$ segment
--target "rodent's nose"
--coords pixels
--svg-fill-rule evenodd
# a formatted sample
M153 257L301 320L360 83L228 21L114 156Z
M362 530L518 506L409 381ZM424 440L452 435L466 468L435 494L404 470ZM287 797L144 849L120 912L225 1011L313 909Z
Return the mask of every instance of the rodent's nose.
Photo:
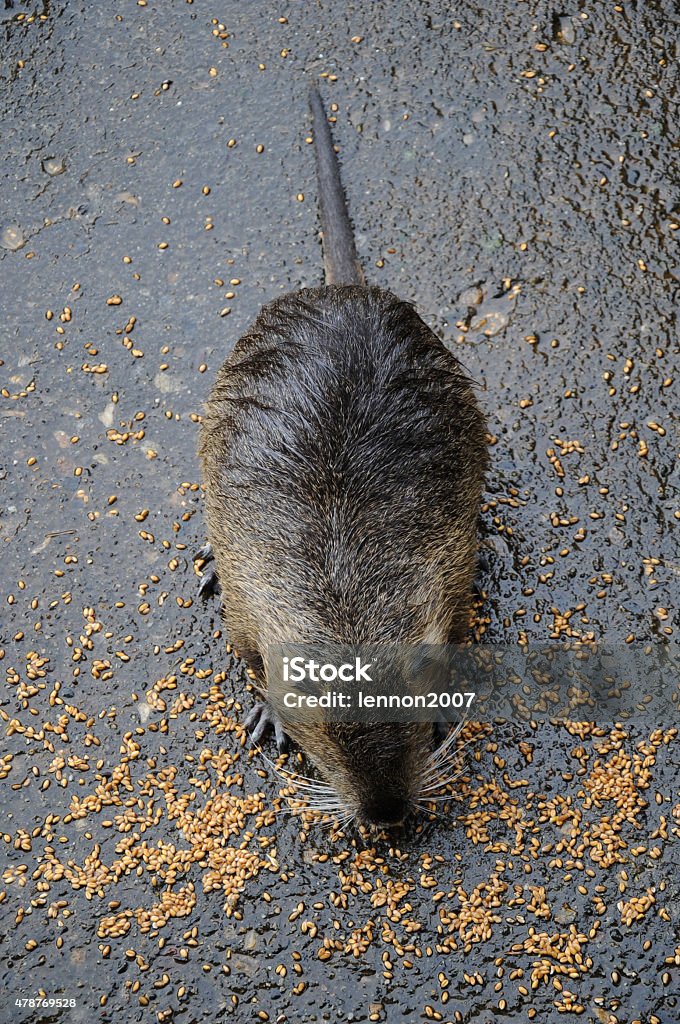
M389 794L377 794L372 799L364 803L362 810L364 820L369 824L386 827L400 825L408 814L409 804L402 796Z

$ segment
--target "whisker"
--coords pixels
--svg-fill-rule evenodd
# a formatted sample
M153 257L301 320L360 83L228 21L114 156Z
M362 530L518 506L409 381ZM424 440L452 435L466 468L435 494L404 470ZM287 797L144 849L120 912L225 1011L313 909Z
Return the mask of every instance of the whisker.
M295 773L289 771L285 771L277 768L273 765L271 765L272 770L283 780L289 782L294 782L301 788L309 788L312 784L299 779L296 777ZM318 788L316 785L314 788Z
M460 777L466 770L466 766L462 766L459 770L446 777L439 778L428 781L428 784L422 787L419 795L424 795L431 792L435 792L450 784Z
M451 818L438 812L429 807L419 804L421 803L414 802L412 806L422 813L434 816L434 817L444 821L450 822Z
M349 817L342 820L338 827L336 832L329 837L333 840L337 839L351 824L354 820L355 816L355 813L352 813Z
M439 790L452 782L467 770L467 767L464 756L459 758L457 752L448 763L444 763L438 766L435 770L431 770L425 773L421 777L421 784L419 795L424 795Z
M335 804L318 805L310 803L306 805L306 808L318 813L329 814L337 814L345 809L341 805Z
M443 741L435 751L435 753L443 747L448 746L459 733L469 719L466 714L460 721L456 722L452 729L447 734Z
M299 814L306 812L329 819L322 823L324 828L337 824L339 816L344 815L342 828L345 824L345 819L349 820L352 816L349 810L341 801L337 794L328 787L323 792L315 793L304 792L300 794L305 803L300 807L290 808L291 812ZM292 797L287 795L286 799L290 802ZM293 785L293 780L287 780ZM326 799L323 797L327 794Z
M316 786L301 782L292 775L284 776L280 776L287 782L299 789L312 793L325 794L323 793L330 794L334 792L329 785L320 785Z
M447 784L460 774L460 770L456 775L448 776L444 782L444 774L452 767L455 760L462 755L464 750L469 744L474 742L479 737L471 737L453 750L446 750L446 756L441 758L438 762L429 761L426 763L422 778L423 787L436 788L443 784Z
M294 794L280 794L278 799L285 799L288 806L272 809L272 813L279 814L287 813L291 815L300 817L306 814L323 819L321 824L324 829L338 826L338 817L340 816L340 829L345 828L354 819L354 813L344 804L339 796L328 783L305 776L296 771L279 766L265 753L260 745L254 747L269 767L284 783L298 794L303 803L294 806Z
M447 742L450 738L459 732L469 720L468 714L464 714L463 717L454 723L449 722L450 729L443 742Z
M290 813L299 817L308 814L313 817L330 818L331 822L337 818L337 810L334 808L318 808L305 804L304 805L288 808Z
M319 780L315 780L310 778L290 769L280 767L263 751L261 747L256 747L263 758L273 771L285 781L301 789L315 790L320 793L334 794L332 787L329 784Z
M455 796L449 793L450 794L432 795L421 795L421 799L425 799L427 803L433 802L436 803L445 803L443 802L451 803Z
M292 769L282 768L277 771L294 777L302 783L318 787L329 787L329 784L323 780L319 779L315 779L304 775Z
M438 766L436 770L428 772L422 779L423 783L427 784L435 782L447 776L451 773L460 770L466 765L467 761L465 757L460 757L456 756L451 758L449 761Z
M447 757L451 751L452 745L459 733L464 720L460 727L457 727L447 738L442 745L433 752L428 759L428 765L433 766L437 765ZM478 736L473 736L464 741L456 750L461 750L478 739Z
M349 815L342 816L344 817L331 819L323 823L324 828L340 830L345 828L350 819Z

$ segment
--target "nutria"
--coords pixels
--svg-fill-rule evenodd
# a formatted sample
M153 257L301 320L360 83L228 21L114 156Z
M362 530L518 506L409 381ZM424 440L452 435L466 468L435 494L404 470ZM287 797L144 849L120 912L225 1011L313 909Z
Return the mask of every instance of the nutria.
M256 742L272 726L280 746L287 740L281 722L268 705L264 655L274 643L459 643L467 634L477 545L477 523L488 456L484 421L469 380L456 359L408 303L385 290L365 285L357 257L329 127L317 89L311 95L326 285L284 295L266 305L220 369L203 416L199 449L205 487L208 539L221 589L226 635L255 671L263 700L247 718ZM362 725L325 721L287 726L287 732L309 757L327 784L324 807L372 824L399 824L441 771L442 758L432 754L432 723Z

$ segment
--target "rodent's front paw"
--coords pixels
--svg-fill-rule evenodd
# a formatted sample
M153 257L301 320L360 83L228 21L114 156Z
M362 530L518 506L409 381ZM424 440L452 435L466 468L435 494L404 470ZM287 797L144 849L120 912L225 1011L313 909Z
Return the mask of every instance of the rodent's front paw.
M249 712L244 722L245 727L250 732L253 743L259 744L268 731L273 730L278 750L282 753L287 752L290 746L290 741L280 721L273 710L267 702L259 702Z

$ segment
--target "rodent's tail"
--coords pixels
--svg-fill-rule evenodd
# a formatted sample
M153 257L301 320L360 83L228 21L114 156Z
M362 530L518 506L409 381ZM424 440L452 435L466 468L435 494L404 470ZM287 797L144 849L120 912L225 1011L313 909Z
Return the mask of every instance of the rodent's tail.
M313 120L313 129L317 174L320 215L322 234L326 284L364 284L364 275L357 257L352 229L329 126L318 89L313 85L308 93Z

